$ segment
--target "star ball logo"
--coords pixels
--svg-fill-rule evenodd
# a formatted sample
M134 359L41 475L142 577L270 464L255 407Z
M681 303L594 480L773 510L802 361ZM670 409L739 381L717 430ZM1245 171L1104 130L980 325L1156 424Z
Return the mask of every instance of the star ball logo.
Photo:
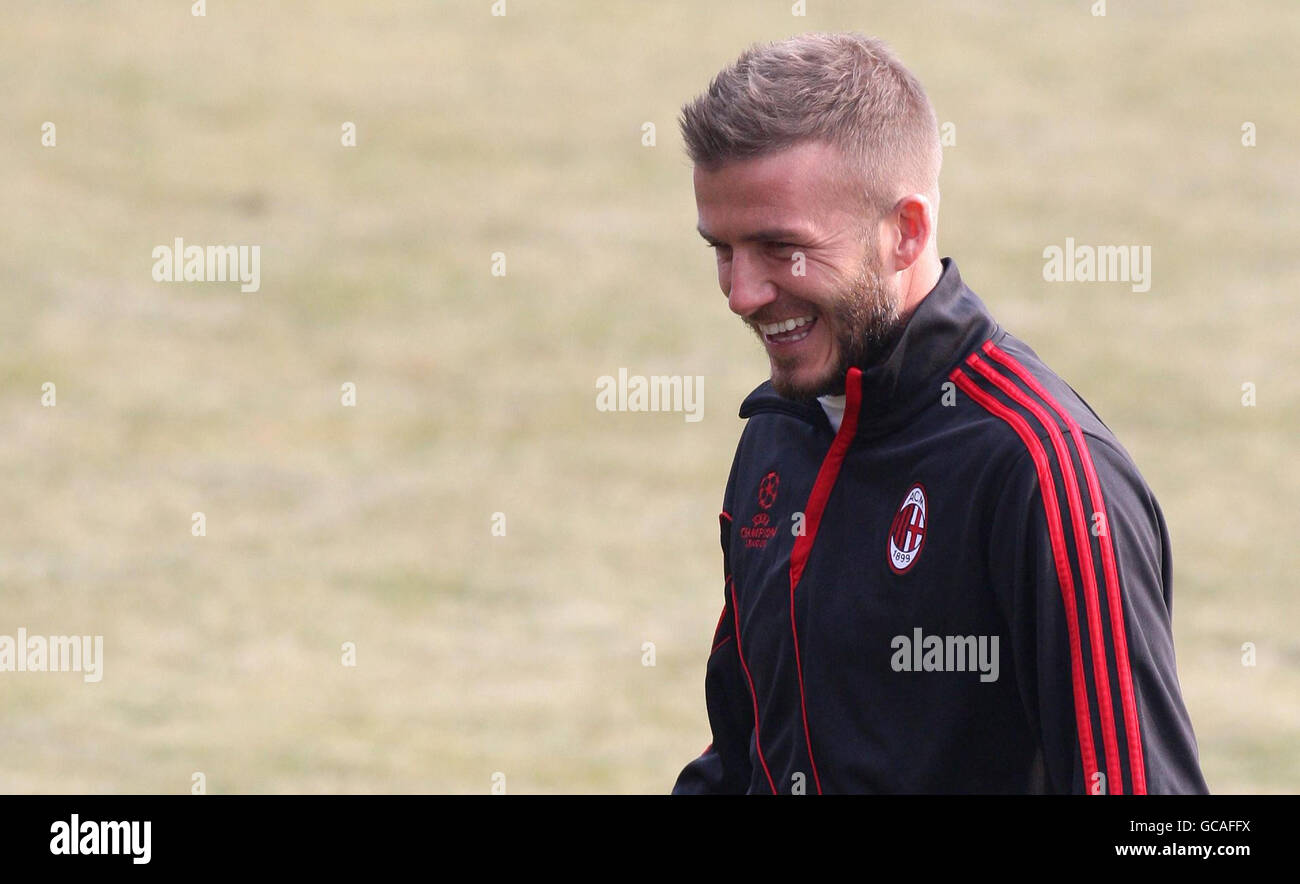
M763 549L776 534L777 530L776 526L771 524L771 517L768 512L776 502L780 482L778 474L774 471L769 471L758 485L757 500L760 510L753 515L751 523L740 530L740 534L747 548Z
M927 503L924 487L917 482L907 493L902 504L893 519L889 534L889 563L892 570L898 574L906 573L915 562L923 547L927 529Z
M775 502L779 486L779 475L774 471L770 471L763 479L760 483L758 493L758 501L760 506L765 510L769 510Z

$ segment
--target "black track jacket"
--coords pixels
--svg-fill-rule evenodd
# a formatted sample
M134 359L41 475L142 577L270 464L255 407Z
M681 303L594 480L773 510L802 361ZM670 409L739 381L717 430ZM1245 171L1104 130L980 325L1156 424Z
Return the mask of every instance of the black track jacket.
M745 399L739 415L747 420L729 476L721 519L725 599L707 664L706 696L713 741L679 776L673 793L1052 793L1121 794L1206 792L1191 723L1181 697L1171 630L1172 580L1169 537L1161 510L1128 454L1084 400L1026 345L1003 330L945 257L941 279L916 309L886 360L847 375L845 418L836 434L820 406L780 398L766 382Z

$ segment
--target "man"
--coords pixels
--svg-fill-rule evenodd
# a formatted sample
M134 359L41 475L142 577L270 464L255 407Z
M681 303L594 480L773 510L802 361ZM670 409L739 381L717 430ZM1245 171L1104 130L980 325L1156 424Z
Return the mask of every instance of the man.
M674 793L974 792L1123 794L1205 792L1193 731L1179 691L1171 629L1171 554L1162 512L1127 453L1092 409L1027 346L1000 327L936 246L941 154L936 117L920 83L881 42L855 34L805 35L747 51L683 110L681 123L694 174L700 233L716 252L719 281L730 307L761 338L772 373L740 406L745 426L728 480L721 519L725 600L707 665L706 694L713 741L678 777Z

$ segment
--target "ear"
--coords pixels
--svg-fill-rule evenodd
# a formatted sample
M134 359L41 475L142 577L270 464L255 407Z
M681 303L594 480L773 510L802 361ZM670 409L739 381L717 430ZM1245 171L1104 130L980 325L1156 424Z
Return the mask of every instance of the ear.
M904 196L895 205L891 219L895 229L894 246L886 261L892 260L894 272L906 270L914 264L923 254L933 238L936 218L933 204L927 196L916 193Z

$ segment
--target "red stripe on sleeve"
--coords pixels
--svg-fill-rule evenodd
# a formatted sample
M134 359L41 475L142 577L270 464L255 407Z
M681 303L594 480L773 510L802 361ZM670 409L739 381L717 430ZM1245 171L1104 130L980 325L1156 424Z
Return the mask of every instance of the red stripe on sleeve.
M1132 681L1116 562L1110 532L1110 522L1097 474L1079 425L1017 360L993 344L990 339L982 348L989 356L1015 373L1061 417L1068 427L1081 459L1091 499L1097 511L1102 513L1106 530L1099 540L1101 551L1113 640L1115 648L1134 794L1146 794L1145 770L1138 716Z
M1107 770L1110 777L1106 790L1112 794L1123 794L1123 783L1110 687L1109 667L1099 601L1097 578L1093 565L1091 542L1072 459L1056 422L1043 408L973 352L966 361L1007 396L1030 412L1047 429L1063 476L1088 619L1088 630Z
M1037 437L1019 415L994 400L977 386L959 367L950 373L950 378L975 402L1010 425L1025 445L1036 466L1053 552L1053 557L1063 598L1069 642L1076 723L1086 785L1097 768L1082 656L1073 582L1065 546L1065 538L1060 519L1060 511L1046 453Z

